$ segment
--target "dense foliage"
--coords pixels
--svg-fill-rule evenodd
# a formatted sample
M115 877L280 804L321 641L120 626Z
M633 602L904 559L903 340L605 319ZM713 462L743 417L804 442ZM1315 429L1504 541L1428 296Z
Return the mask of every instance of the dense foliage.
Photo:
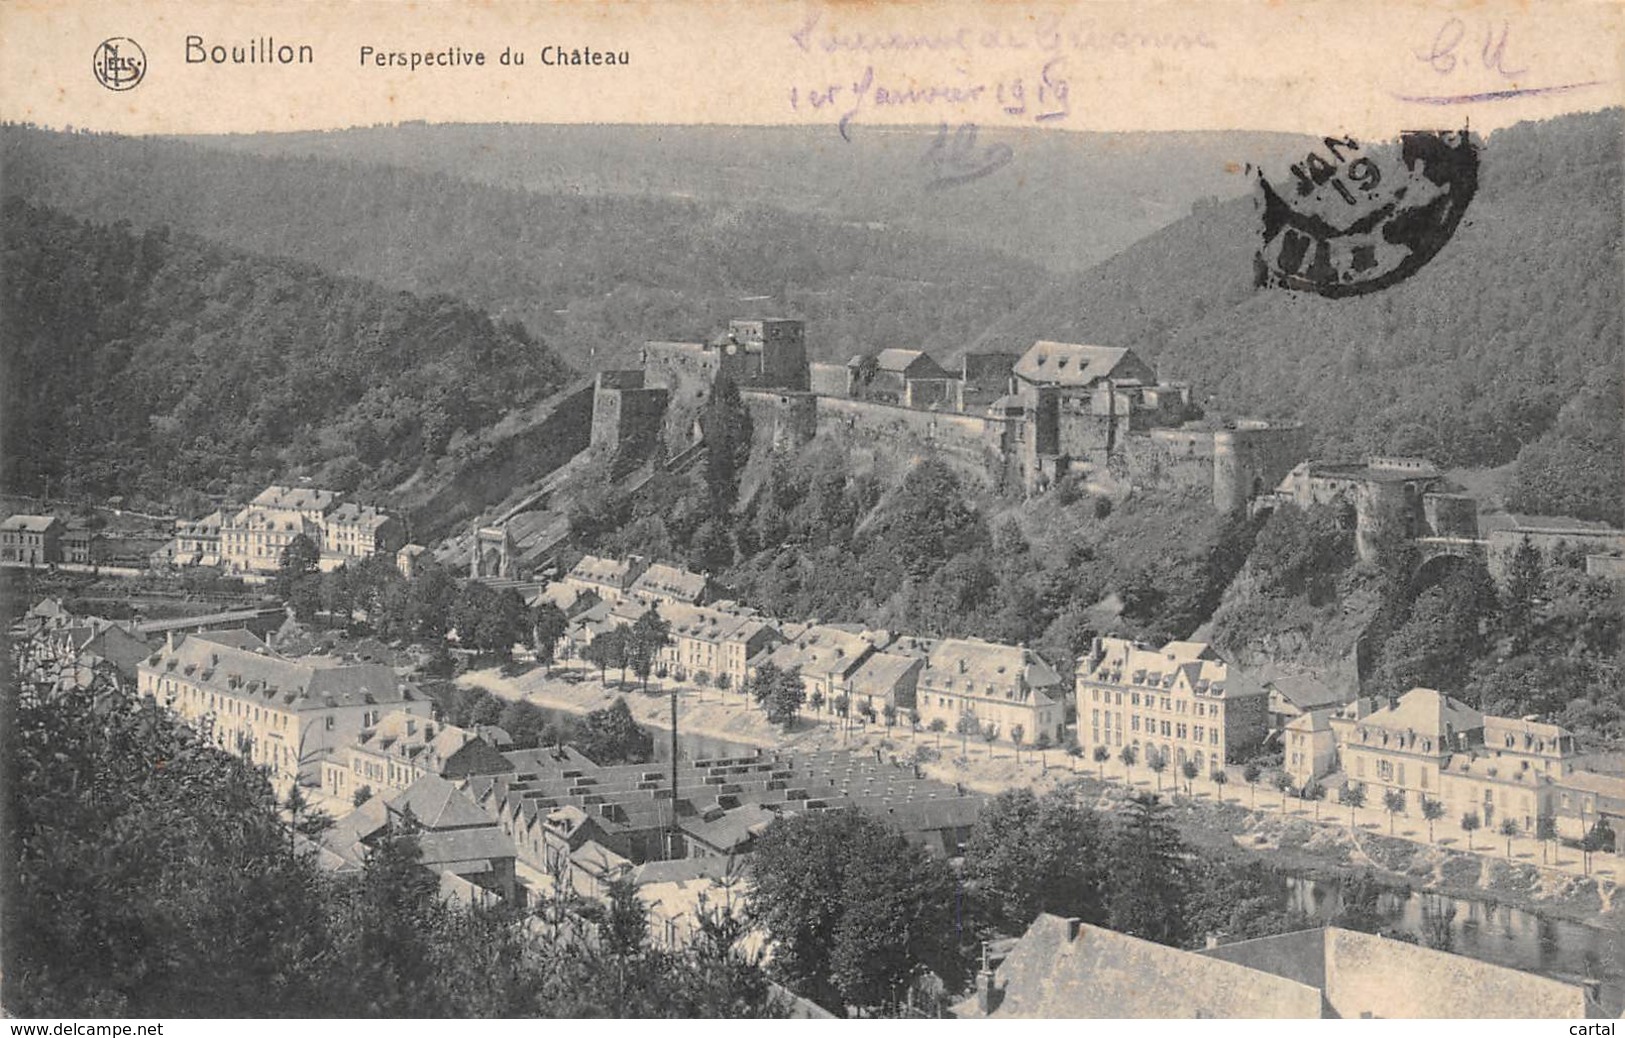
M933 971L951 990L959 990L966 976L963 921L956 911L956 885L948 865L866 814L850 809L785 817L774 822L762 835L752 858L753 885L748 904L751 917L765 928L776 943L770 969L791 987L836 1012L848 1006L877 1010L898 1005L921 970Z
M1543 440L1569 402L1606 383L1625 363L1620 272L1622 253L1621 109L1500 129L1483 144L1479 189L1459 230L1440 254L1407 280L1371 295L1339 300L1251 287L1259 218L1247 200L1201 209L1031 302L1017 317L996 324L981 346L1023 349L1037 337L1130 346L1158 362L1165 377L1188 380L1226 413L1302 418L1312 430L1317 455L1421 454L1444 466L1490 466L1510 462L1529 444L1544 443L1519 466L1527 471L1522 507L1541 512L1581 511L1622 521L1619 487L1625 486L1625 440L1621 422L1581 420L1588 432ZM1618 388L1597 398L1619 412Z
M264 774L213 747L151 701L137 698L106 671L86 686L17 678L8 644L4 679L5 797L4 998L9 1011L25 1016L267 1017L772 1016L784 1012L760 970L735 949L740 927L719 913L709 915L692 946L676 951L653 948L642 933L602 943L540 936L513 911L471 909L440 901L436 877L418 865L415 832L403 824L374 847L359 877L324 874L290 836Z
M482 430L510 408L542 399L560 386L569 372L549 349L516 324L500 324L445 296L418 297L327 274L301 263L263 258L160 228L136 232L127 224L95 225L8 197L0 211L0 319L7 348L3 393L4 485L10 489L88 495L139 494L160 502L177 487L219 493L281 481L301 471L338 490L391 488L446 452L456 432Z

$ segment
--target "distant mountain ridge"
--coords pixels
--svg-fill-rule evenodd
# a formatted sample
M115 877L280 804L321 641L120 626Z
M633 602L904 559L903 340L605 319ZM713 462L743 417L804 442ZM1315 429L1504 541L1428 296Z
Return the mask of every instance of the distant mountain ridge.
M357 161L239 155L173 141L52 132L10 125L0 129L5 192L97 222L129 221L136 228L167 226L242 250L315 264L331 272L417 293L451 293L502 320L519 321L582 370L625 364L647 338L699 338L732 317L788 315L808 320L810 349L820 358L844 358L860 350L899 345L951 353L974 339L991 318L1011 312L1053 278L1041 265L1000 252L921 235L755 205L535 192L486 186L453 176Z
M680 199L737 205L753 205L942 239L962 247L993 249L1057 271L1084 270L1188 212L1193 202L1210 197L1236 197L1251 190L1244 166L1293 155L1314 142L1294 135L1267 133L1080 133L1041 128L1003 129L960 126L855 127L847 141L831 127L625 126L559 126L408 123L337 131L186 138L202 146L252 154L366 161L458 177L472 182L549 194Z

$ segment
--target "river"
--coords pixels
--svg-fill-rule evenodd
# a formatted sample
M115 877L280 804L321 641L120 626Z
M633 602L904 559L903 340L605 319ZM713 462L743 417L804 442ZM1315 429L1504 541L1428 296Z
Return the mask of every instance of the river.
M1473 958L1571 982L1588 978L1601 981L1601 1004L1615 1017L1625 1005L1625 962L1620 931L1548 918L1515 907L1397 889L1384 894L1382 906L1397 929L1419 936L1422 932L1424 903L1441 910L1450 905L1456 911L1451 924L1455 952ZM1293 905L1317 920L1330 921L1342 907L1337 884L1290 876L1286 881Z

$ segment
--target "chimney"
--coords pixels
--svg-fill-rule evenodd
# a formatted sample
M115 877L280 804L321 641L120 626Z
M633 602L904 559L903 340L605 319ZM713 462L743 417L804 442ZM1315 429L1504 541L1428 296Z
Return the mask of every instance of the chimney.
M1081 919L1078 917L1070 917L1066 918L1067 938L1069 942L1076 940L1080 932L1081 926Z
M995 975L989 963L987 943L983 941L982 945L981 966L976 975L976 988L978 1008L982 1015L989 1015L999 1005L1000 993L996 985ZM1069 920L1070 925L1077 920Z

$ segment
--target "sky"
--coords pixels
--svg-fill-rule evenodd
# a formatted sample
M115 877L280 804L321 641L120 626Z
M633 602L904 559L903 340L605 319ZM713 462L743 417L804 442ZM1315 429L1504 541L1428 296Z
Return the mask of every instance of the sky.
M564 3L466 2L133 2L129 0L14 0L0 7L0 117L12 121L134 134L213 133L329 129L403 121L807 125L847 134L863 125L1037 126L1056 131L1268 130L1390 138L1403 129L1471 127L1481 133L1519 122L1625 102L1625 5L1601 2L1361 3L1228 0L1182 3L772 2ZM110 52L116 61L111 90L96 74ZM132 55L139 55L140 79L129 83Z

